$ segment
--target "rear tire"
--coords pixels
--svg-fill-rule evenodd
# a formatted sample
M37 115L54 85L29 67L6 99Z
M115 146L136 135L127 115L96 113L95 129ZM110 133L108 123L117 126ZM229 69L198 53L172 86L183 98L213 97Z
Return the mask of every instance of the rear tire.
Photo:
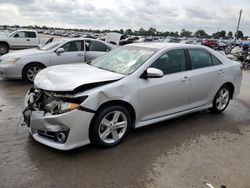
M9 46L6 44L0 44L0 55L3 55L9 52Z
M212 111L210 112L216 113L220 113L224 111L227 107L230 101L231 93L232 95L231 91L232 92L230 88L226 85L225 85L223 86L222 86L216 94L213 100L213 106L210 110Z
M91 143L95 145L96 146L105 148L112 147L119 144L126 136L128 133L130 129L131 125L131 118L129 113L127 109L121 106L111 106L101 109L96 115L94 121L91 126L90 129L90 135L89 135Z
M38 72L45 68L45 66L38 63L34 63L30 64L24 67L22 75L24 81L25 80L26 82L33 83L35 78L35 77Z
M248 72L250 69L250 63L249 63L245 65L245 68Z

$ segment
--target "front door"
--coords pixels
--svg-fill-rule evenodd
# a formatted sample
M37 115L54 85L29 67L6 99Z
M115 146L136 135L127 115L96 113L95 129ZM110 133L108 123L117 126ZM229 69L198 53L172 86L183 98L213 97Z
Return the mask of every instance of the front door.
M161 117L182 111L188 109L188 105L190 84L189 78L186 69L185 53L183 49L175 49L167 52L157 59L151 66L151 67L159 69L163 71L164 76L160 78L149 78L145 79L141 78L138 79L139 97L140 113L138 118L142 121L150 120L156 118Z
M64 52L63 53L59 53L53 52L51 54L51 65L65 64L76 63L83 63L85 60L85 53L83 45L83 41L82 40L79 40L75 41L71 41L67 43L60 47L60 48L64 48Z
M11 48L16 49L21 49L28 48L29 44L28 46L29 42L27 37L26 39L26 33L24 31L20 31L18 32L12 37L10 39Z

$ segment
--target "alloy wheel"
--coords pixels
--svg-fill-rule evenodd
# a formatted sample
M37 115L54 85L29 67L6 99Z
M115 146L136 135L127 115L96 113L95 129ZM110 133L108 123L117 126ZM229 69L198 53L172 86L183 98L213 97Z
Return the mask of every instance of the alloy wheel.
M230 99L230 93L227 88L222 88L224 89L221 89L217 96L216 101L216 106L218 110L224 110L224 107L225 109Z
M7 48L3 46L1 46L0 49L0 54L5 54L7 52Z
M41 67L33 66L31 66L27 71L27 77L29 81L33 82L35 77L40 70L41 72L42 68Z
M127 117L126 116L123 112L119 111L112 111L103 118L99 125L98 133L100 138L104 143L111 144L118 142L124 135L127 129L128 123Z

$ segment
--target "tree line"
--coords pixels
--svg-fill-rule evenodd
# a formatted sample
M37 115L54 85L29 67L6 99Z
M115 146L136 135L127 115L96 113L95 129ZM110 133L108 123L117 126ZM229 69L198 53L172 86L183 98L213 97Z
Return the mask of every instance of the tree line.
M175 37L180 37L193 38L191 37L200 38L213 38L217 39L222 38L230 38L235 37L240 38L244 38L244 35L242 31L239 31L236 33L234 35L232 31L225 32L227 31L223 30L216 32L211 35L207 34L206 30L201 29L194 32L183 29L179 32L180 31L159 31L151 26L149 29L140 28L139 30L126 29L126 30L122 29L118 30L111 30L107 29L103 30L93 29L69 29L55 27L39 26L35 25L35 26L30 25L28 26L23 26L21 27L24 28L34 29L55 30L63 30L81 32L105 33L112 32L116 32L127 35L149 36L161 36L168 37L166 36ZM20 28L21 26L17 25L12 26L4 25L1 27L6 28L11 27Z

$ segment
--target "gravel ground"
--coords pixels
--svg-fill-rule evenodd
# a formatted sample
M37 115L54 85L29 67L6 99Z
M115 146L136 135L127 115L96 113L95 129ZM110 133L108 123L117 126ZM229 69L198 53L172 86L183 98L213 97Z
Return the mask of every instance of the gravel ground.
M171 188L208 187L205 181L216 187L224 186L228 188L245 188L250 187L250 152L249 148L250 142L250 72L244 72L240 96L231 102L227 110L222 114L217 115L211 114L207 110L135 130L134 130L121 145L110 149L97 149L90 145L66 152L58 151L35 142L29 135L27 127L21 127L20 122L24 94L31 85L18 81L0 80L0 187L109 187L166 187Z

